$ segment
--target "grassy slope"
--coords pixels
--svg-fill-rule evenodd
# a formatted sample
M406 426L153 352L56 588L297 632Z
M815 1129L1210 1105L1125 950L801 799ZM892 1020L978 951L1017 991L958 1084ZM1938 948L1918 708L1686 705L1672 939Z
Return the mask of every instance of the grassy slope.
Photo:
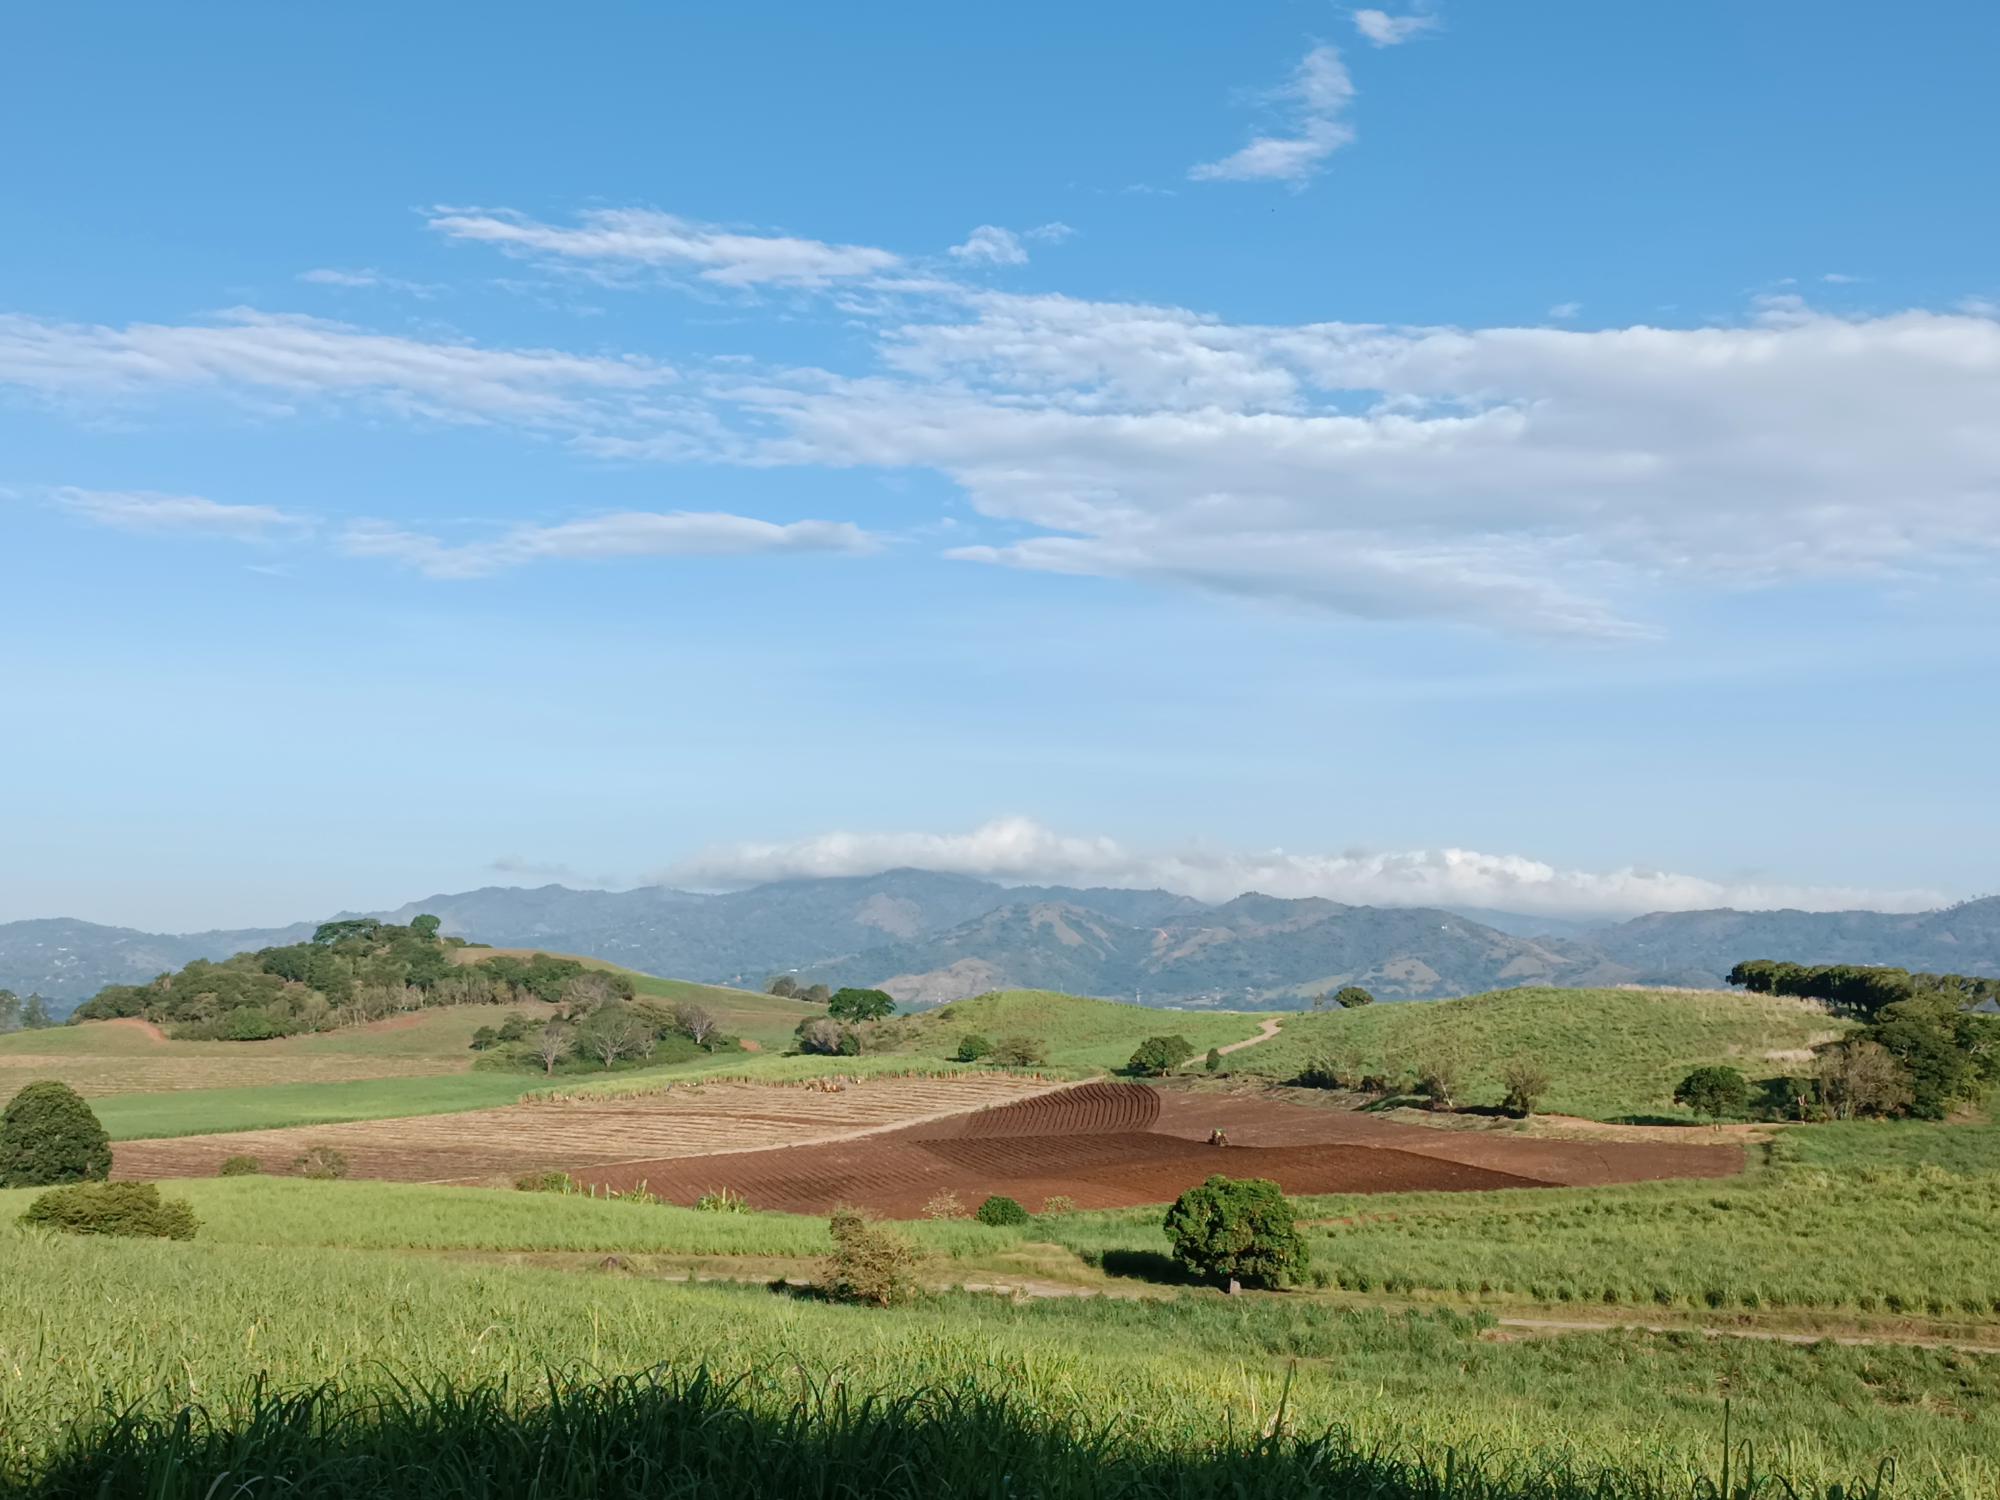
M1850 1477L1893 1451L1904 1463L1897 1494L1990 1493L2000 1480L2000 1362L1922 1349L1850 1349L1612 1334L1494 1343L1467 1323L1342 1308L1305 1296L1011 1304L961 1297L891 1313L815 1305L763 1292L331 1247L395 1245L809 1254L824 1242L820 1223L777 1216L716 1216L628 1203L403 1186L265 1180L176 1184L208 1222L190 1245L45 1240L10 1225L23 1194L0 1194L0 1275L13 1294L0 1302L0 1427L36 1444L104 1396L225 1399L260 1372L284 1386L331 1378L365 1385L396 1373L513 1380L527 1390L544 1366L581 1364L606 1372L707 1358L724 1372L758 1369L775 1389L837 1369L854 1394L913 1380L970 1376L1032 1403L1073 1403L1097 1418L1129 1414L1166 1441L1196 1441L1228 1422L1255 1430L1269 1417L1293 1361L1292 1423L1303 1428L1345 1420L1366 1440L1450 1443L1511 1453L1542 1447L1630 1465L1715 1468L1723 1392L1733 1396L1738 1437L1756 1440L1761 1460L1810 1478ZM1859 1196L1833 1194L1817 1212L1778 1201L1752 1241L1772 1272L1873 1275L1874 1256L1804 1258L1795 1236L1838 1248L1900 1235L1990 1267L1994 1249L1888 1203L1876 1219ZM1430 1200L1461 1215L1423 1222L1414 1251L1489 1257L1539 1226L1515 1221L1508 1237L1470 1232L1482 1216L1544 1202L1572 1223L1547 1255L1576 1268L1635 1243L1592 1223L1585 1202L1641 1202L1670 1194L1621 1188L1597 1194L1475 1194ZM1152 1217L1082 1215L1018 1232L958 1224L916 1227L932 1249L973 1262L1004 1245L1043 1235L1145 1249L1152 1244ZM1721 1254L1750 1208L1742 1202L1652 1226ZM1857 1160L1885 1142L1895 1156L1939 1138L1919 1128L1833 1142L1832 1154ZM1941 1206L1963 1217L1976 1183L1965 1179ZM1334 1254L1346 1230L1334 1225L1315 1234L1320 1256Z
M1609 1119L1628 1117L1688 1118L1670 1099L1674 1086L1691 1068L1708 1063L1732 1063L1753 1080L1799 1069L1799 1063L1768 1060L1767 1054L1804 1048L1838 1033L1847 1025L1800 1001L1775 996L1615 989L1579 990L1528 988L1441 1001L1381 1003L1366 1008L1286 1017L1280 1037L1231 1058L1231 1069L1279 1078L1292 1077L1310 1058L1323 1057L1368 1071L1409 1072L1434 1053L1450 1052L1464 1068L1467 1104L1498 1104L1504 1095L1501 1071L1516 1058L1539 1062L1553 1079L1544 1110Z
M1198 1056L1212 1046L1230 1044L1257 1035L1261 1014L1166 1011L1045 991L1017 990L996 992L956 1002L912 1018L913 1040L905 1050L915 1055L944 1058L954 1054L962 1036L975 1032L994 1039L1025 1034L1046 1044L1051 1066L1110 1069L1122 1068L1138 1045L1150 1036L1179 1034L1193 1044Z

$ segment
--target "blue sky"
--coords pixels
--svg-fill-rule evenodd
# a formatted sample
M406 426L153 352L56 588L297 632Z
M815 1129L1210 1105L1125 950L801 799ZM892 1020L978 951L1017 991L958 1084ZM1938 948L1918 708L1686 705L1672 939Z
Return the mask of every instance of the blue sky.
M165 928L274 922L486 883L727 882L913 862L998 876L1570 912L1729 904L1916 905L1993 890L2000 651L2000 196L1993 192L2000 12L1963 0L1905 17L1854 4L1453 3L1382 11L1282 1L1233 7L599 6L582 18L531 6L447 7L15 7L0 26L0 543L9 594L0 919L61 914Z

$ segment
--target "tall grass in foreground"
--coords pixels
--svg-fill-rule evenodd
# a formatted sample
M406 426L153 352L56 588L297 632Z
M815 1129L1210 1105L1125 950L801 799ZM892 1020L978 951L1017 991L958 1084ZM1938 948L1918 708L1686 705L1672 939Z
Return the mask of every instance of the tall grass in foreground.
M1739 1500L1778 1495L1873 1500L1888 1493L1889 1465L1846 1485L1794 1487L1719 1436L1716 1470L1691 1476L1454 1449L1430 1453L1364 1442L1345 1429L1299 1430L1282 1395L1264 1425L1177 1432L1048 1408L969 1381L859 1394L838 1381L718 1376L702 1366L589 1382L555 1374L534 1392L440 1382L400 1384L362 1398L327 1385L294 1393L255 1392L230 1415L193 1404L161 1417L115 1413L77 1424L48 1466L11 1490L41 1500L144 1494L149 1499L395 1500L443 1495L514 1500L658 1500L673 1496L1087 1497L1091 1500L1226 1496L1243 1500L1364 1495L1376 1500Z
M2000 1361L1936 1349L1815 1347L1617 1332L1500 1342L1482 1319L1445 1312L1399 1315L1291 1297L1186 1296L1163 1301L1076 1300L1023 1303L956 1293L888 1312L835 1306L755 1287L666 1284L618 1271L557 1271L385 1253L218 1244L65 1240L0 1229L0 1471L37 1474L69 1452L105 1449L106 1412L171 1424L183 1406L220 1431L243 1433L261 1411L259 1395L329 1388L318 1412L358 1411L407 1389L508 1390L510 1402L533 1403L550 1369L610 1376L660 1368L726 1374L741 1402L779 1413L807 1387L887 1400L976 1388L1060 1432L1115 1431L1115 1455L1165 1453L1197 1472L1206 1454L1267 1430L1282 1403L1299 1435L1342 1430L1347 1448L1460 1464L1471 1454L1500 1470L1624 1475L1634 1486L1607 1495L1692 1493L1700 1476L1717 1474L1725 1397L1739 1438L1754 1443L1761 1465L1813 1491L1898 1458L1903 1497L1992 1495L2000 1486ZM261 1473L271 1453L245 1445L245 1464ZM106 1496L149 1493L114 1483Z

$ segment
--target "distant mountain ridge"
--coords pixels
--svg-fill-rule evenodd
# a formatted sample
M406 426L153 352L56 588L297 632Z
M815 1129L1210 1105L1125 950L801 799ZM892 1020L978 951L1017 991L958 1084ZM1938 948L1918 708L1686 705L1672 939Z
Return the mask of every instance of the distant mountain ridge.
M375 914L398 923L424 911L441 917L446 932L497 945L591 954L641 970L708 982L759 986L774 973L881 986L908 1002L936 1003L998 987L1050 988L1165 1005L1291 1006L1340 983L1361 983L1386 999L1438 997L1527 984L1600 985L1623 983L1713 986L1743 957L1888 964L1917 969L2000 974L2000 897L1917 914L1704 911L1654 914L1626 921L1547 922L1509 913L1347 905L1319 898L1285 899L1250 893L1216 905L1161 890L1005 886L972 877L902 868L870 876L788 880L717 895L650 887L620 892L500 886L430 897ZM316 924L164 935L59 918L0 924L0 986L72 1005L110 983L140 982L192 960L304 940Z

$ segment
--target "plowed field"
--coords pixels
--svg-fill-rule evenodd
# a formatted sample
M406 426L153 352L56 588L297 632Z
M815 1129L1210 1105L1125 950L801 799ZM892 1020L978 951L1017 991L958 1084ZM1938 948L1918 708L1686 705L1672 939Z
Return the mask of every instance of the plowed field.
M635 1160L580 1172L585 1180L626 1190L641 1185L673 1202L691 1202L705 1191L726 1185L758 1208L817 1214L848 1203L893 1216L915 1216L937 1194L950 1191L970 1205L990 1194L1006 1194L1035 1210L1057 1195L1090 1209L1165 1202L1214 1173L1272 1178L1291 1193L1373 1192L1576 1185L1734 1174L1743 1166L1740 1146L1650 1142L1543 1140L1503 1134L1438 1130L1263 1098L1166 1092L1139 1084L1089 1083L951 1118L814 1146L736 1152L724 1158ZM1206 1144L1217 1128L1227 1135L1227 1147Z
M253 1155L267 1172L283 1172L308 1146L329 1145L346 1155L355 1177L400 1181L462 1181L548 1169L608 1168L636 1160L654 1162L772 1148L791 1149L969 1112L1051 1090L1050 1083L1003 1075L857 1080L832 1093L800 1086L719 1082L675 1089L638 1100L523 1104L450 1114L125 1142L115 1146L115 1174L123 1179L211 1175L229 1156Z

